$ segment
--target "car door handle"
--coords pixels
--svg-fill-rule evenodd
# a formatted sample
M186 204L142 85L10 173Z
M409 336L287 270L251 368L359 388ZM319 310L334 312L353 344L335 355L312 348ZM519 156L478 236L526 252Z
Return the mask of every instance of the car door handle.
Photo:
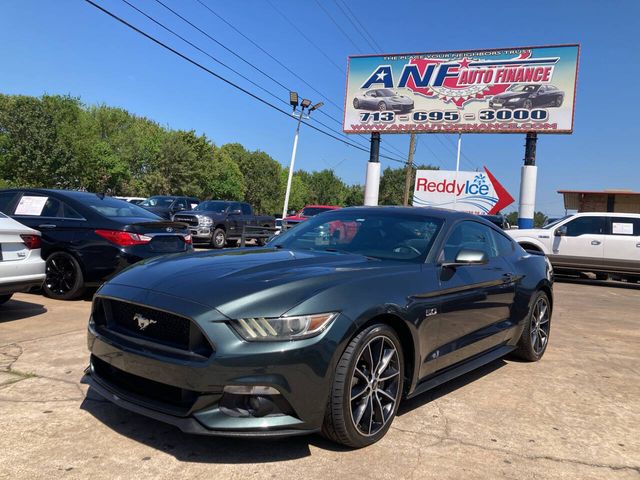
M601 244L601 242L597 240L592 240L591 242L591 246L592 245L596 246Z
M37 226L39 227L37 228L42 229L52 229L56 228L56 225L52 224L42 224Z

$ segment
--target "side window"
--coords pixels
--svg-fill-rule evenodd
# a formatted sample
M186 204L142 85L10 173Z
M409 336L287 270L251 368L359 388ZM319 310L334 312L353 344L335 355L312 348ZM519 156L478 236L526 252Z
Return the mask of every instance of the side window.
M565 224L567 228L567 232L566 236L571 237L575 237L587 234L605 234L605 217L593 216L586 216L584 217L579 217Z
M512 254L514 250L514 242L505 236L497 232L492 230L492 234L494 239L497 250L500 256L507 256Z
M20 216L37 216L54 218L62 216L61 207L61 203L57 199L41 195L36 195L24 194L20 199L15 209L15 215Z
M189 207L189 206L186 199L185 198L181 198L177 200L176 205L178 207L182 209L188 209Z
M634 236L640 236L640 218L615 217L611 217L611 230L607 233L613 235Z
M60 201L56 199L52 198L48 198L42 210L41 217L47 217L60 218L63 216L62 209L62 205Z
M66 203L62 202L62 215L64 218L73 219L83 219L85 218L81 215L74 209L68 205Z
M8 210L13 206L13 202L18 194L17 192L0 192L0 211L8 215L9 215L13 212Z
M250 205L246 204L241 204L241 208L243 216L244 215L251 215L252 213L252 211Z
M463 221L454 228L447 240L444 249L444 262L454 262L460 250L465 249L479 250L484 252L490 258L498 256L498 250L496 247L491 228L479 223L471 221Z

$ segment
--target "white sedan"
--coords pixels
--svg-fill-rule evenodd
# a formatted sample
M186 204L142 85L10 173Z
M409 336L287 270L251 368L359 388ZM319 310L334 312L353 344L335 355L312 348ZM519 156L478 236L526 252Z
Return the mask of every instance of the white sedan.
M41 256L41 238L39 232L23 225L1 213L0 214L0 305L6 303L14 293L27 291L41 286L45 278L45 263Z

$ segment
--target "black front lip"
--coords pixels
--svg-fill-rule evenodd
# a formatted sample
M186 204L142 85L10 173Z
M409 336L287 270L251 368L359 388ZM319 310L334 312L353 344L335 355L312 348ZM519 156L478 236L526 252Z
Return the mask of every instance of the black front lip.
M320 428L304 430L303 429L257 430L217 430L209 429L205 427L193 417L179 417L148 408L127 400L117 393L107 384L102 381L99 377L91 375L90 367L85 370L86 375L81 382L89 385L92 390L96 393L120 407L138 414L175 426L185 433L201 435L231 437L285 437L297 435L304 435L318 432Z

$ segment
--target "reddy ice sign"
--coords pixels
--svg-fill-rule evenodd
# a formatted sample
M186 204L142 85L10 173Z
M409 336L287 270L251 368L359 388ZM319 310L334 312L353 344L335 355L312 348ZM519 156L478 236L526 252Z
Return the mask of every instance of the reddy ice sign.
M483 172L428 170L417 170L413 201L413 206L420 207L435 207L456 210L476 214L495 214L515 201L511 196L486 167Z
M386 133L427 132L442 133L512 133L521 132L571 133L573 129L573 115L579 53L579 45L529 47L489 50L350 57L345 102L344 132L349 133L379 132Z

